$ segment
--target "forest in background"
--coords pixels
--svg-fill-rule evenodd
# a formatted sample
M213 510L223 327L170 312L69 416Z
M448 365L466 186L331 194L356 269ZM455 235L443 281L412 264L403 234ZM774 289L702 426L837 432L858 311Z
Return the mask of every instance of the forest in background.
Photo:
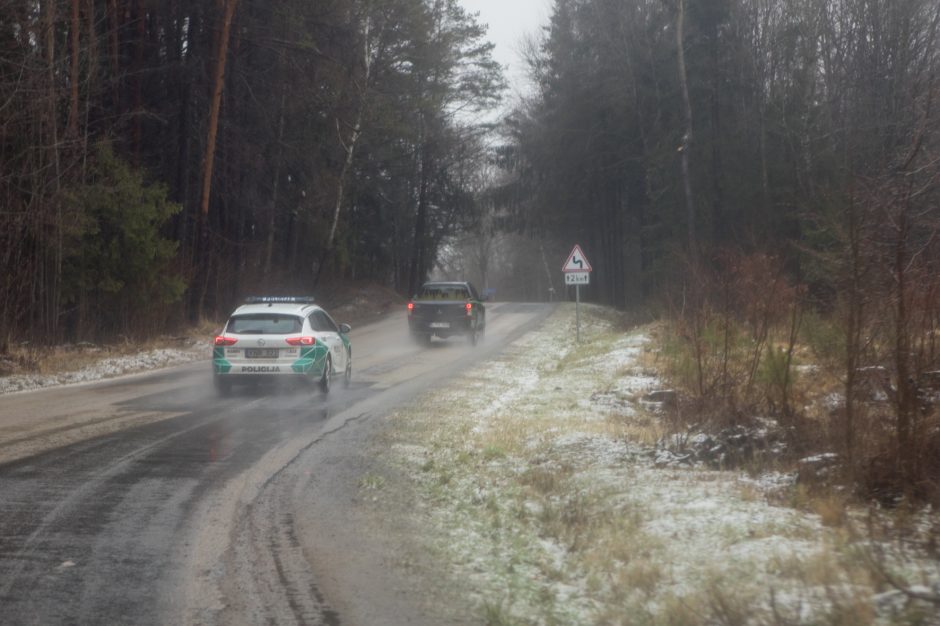
M506 172L490 193L492 222L529 233L548 253L553 271L573 242L580 243L594 266L588 298L622 308L650 306L668 323L663 343L671 379L679 386L685 405L675 409L679 435L693 428L748 427L756 416L774 416L800 446L839 452L839 467L865 486L865 495L895 502L900 495L940 499L940 80L940 4L933 0L557 0L545 35L527 47L534 92L509 117L499 160ZM529 255L529 276L540 274L538 255Z
M0 339L46 343L148 334L178 323L227 313L232 304L253 290L314 292L322 280L368 279L408 292L429 272L443 236L473 218L475 165L481 158L483 129L471 115L497 101L503 81L482 26L454 0L328 0L324 2L237 0L0 0Z
M528 60L535 90L507 120L508 140L499 157L512 174L494 192L499 204L517 207L503 217L514 226L521 224L552 246L552 270L578 241L594 264L599 301L626 308L678 285L693 260L709 261L716 250L766 253L781 258L793 278L812 283L822 299L837 288L805 251L832 252L845 238L849 220L881 206L905 183L912 185L908 230L912 252L935 231L938 159L939 5L927 0L557 0L545 35L528 46Z

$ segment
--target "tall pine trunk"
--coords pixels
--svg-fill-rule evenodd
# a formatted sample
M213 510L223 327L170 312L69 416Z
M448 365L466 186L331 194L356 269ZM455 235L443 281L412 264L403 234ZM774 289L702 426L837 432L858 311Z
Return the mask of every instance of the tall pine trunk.
M238 0L217 0L217 5L222 11L215 66L213 76L213 86L210 104L209 119L205 157L203 165L202 187L199 218L199 248L197 252L198 273L202 275L198 286L200 290L196 308L197 317L202 317L205 297L209 286L211 256L209 248L208 220L214 159L216 147L222 94L224 83L228 46L234 14Z
M80 59L80 0L70 0L70 61L69 80L70 86L69 109L66 136L69 141L75 141L78 137L79 101Z
M45 0L43 5L44 13L45 56L47 76L47 105L46 138L49 148L49 160L52 164L53 188L52 203L54 207L54 226L55 240L53 252L53 262L50 291L47 295L45 317L45 331L53 337L57 337L61 294L61 276L63 249L61 205L58 192L61 186L61 172L58 127L58 92L56 82L55 59L55 33L56 5L55 0Z
M695 207L692 192L692 187L690 169L690 154L693 143L693 122L685 59L684 44L685 0L678 0L678 11L676 27L677 62L682 99L682 104L685 126L685 130L679 150L681 154L681 166L685 199L689 250L692 262L697 265L698 253L698 242Z
M110 50L109 57L111 80L113 113L118 114L120 107L120 36L121 18L118 0L108 0L108 10L110 18L109 31L109 44Z

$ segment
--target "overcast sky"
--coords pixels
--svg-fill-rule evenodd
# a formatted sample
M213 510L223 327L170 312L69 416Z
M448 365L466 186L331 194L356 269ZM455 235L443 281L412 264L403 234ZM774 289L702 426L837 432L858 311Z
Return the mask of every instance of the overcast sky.
M539 28L548 22L551 10L552 0L460 0L467 11L473 13L479 12L479 22L488 25L488 39L495 44L494 57L501 65L508 66L507 76L513 92L524 85L524 67L518 56L523 37L538 32Z

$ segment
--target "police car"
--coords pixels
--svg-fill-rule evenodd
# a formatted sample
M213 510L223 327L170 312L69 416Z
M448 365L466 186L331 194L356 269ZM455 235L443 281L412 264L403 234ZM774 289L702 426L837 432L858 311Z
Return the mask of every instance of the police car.
M349 385L352 374L351 344L348 335L351 329L348 324L337 324L324 309L314 304L313 297L250 297L232 313L220 334L214 338L213 355L213 370L216 389L223 395L230 392L233 384L266 380L306 380L317 384L323 393L328 393L334 376L341 374L345 385Z

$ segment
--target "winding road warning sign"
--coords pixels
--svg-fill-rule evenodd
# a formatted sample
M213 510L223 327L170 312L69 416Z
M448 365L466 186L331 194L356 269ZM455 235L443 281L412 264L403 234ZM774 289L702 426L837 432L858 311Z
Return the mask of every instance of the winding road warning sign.
M562 271L566 273L577 272L591 272L592 268L586 257L578 244L576 244L567 259L562 269Z
M592 267L578 244L576 244L569 255L562 269L565 275L565 284L575 286L576 310L576 330L577 342L580 343L580 286L590 284L590 272L592 272Z

